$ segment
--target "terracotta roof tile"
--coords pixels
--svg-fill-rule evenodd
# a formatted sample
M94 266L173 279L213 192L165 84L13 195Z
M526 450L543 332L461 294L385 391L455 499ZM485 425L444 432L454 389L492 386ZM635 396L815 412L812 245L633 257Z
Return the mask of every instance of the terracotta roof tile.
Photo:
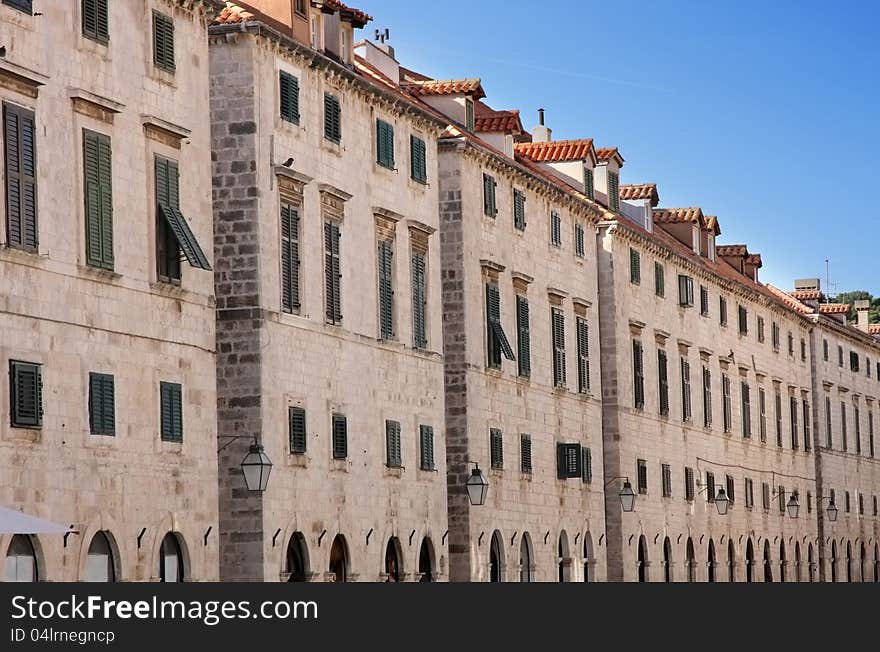
M371 16L360 10L346 5L338 0L323 0L324 6L335 11L339 11L342 16L350 18L353 24L357 27L362 27L374 19Z
M749 255L747 245L739 244L732 245L716 245L716 254L720 256L729 256L734 257L747 256Z
M706 229L712 231L715 236L721 235L720 225L717 216L713 216L705 215L704 217Z
M621 200L641 200L646 199L651 200L651 205L656 206L659 201L659 195L657 189L656 184L647 183L645 184L628 184L620 185L619 194Z
M762 258L760 254L749 254L745 260L746 264L753 265L759 268L763 266Z
M478 77L468 79L440 80L409 81L401 85L415 96L434 95L466 94L473 95L477 100L486 96L481 85L481 81Z
M511 132L516 134L520 134L524 132L520 117L520 110L494 110L478 100L475 104L475 132Z
M880 324L869 324L869 333L872 335L880 335Z
M231 24L247 22L252 20L257 19L257 15L248 8L243 7L236 3L227 1L224 7L214 19L214 23L219 24Z
M848 314L850 310L849 304L829 303L819 304L819 312L822 314Z
M605 147L601 148L596 148L596 154L598 161L606 161L616 157L619 159L621 164L622 164L624 160L622 156L619 152L618 148L614 147Z
M818 290L795 290L790 293L792 296L801 301L805 301L814 300L814 301L821 300L823 296L822 292Z
M677 223L696 222L702 224L703 220L703 214L701 208L697 207L690 207L686 208L661 208L654 211L653 216L653 221L660 224L669 223Z
M556 162L586 160L595 157L592 139L581 139L577 140L565 140L546 142L519 143L515 145L515 152L536 162Z
M770 284L766 284L765 286L777 299L790 308L801 314L812 314L814 311L808 306L802 303L786 292L783 291Z

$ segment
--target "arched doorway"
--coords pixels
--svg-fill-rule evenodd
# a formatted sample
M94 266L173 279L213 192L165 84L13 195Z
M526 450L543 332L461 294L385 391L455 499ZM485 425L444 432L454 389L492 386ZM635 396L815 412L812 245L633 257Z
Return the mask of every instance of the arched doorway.
M562 530L558 540L558 582L571 582L572 561L570 553L568 538L565 530Z
M39 573L36 550L30 535L16 534L12 539L7 550L5 566L5 582L39 582Z
M100 530L93 537L88 549L85 570L83 579L87 582L116 582L116 574L113 550L108 534Z
M874 550L874 582L880 582L880 544L875 543Z
M815 564L813 547L812 543L809 543L807 552L808 556L807 562L808 564L808 580L810 583L815 582Z
M779 554L780 574L780 582L787 582L787 575L786 570L787 562L786 551L784 541L781 541L780 544Z
M384 564L384 573L386 582L400 582L402 575L402 559L401 549L399 541L396 537L391 537L386 546Z
M665 537L663 544L663 555L664 577L664 582L669 583L673 582L673 572L672 549L669 537Z
M492 536L490 546L490 574L489 572L490 582L502 582L504 578L503 565L504 565L503 552L503 545L500 533L496 530Z
M838 582L838 563L839 559L838 554L838 547L836 541L832 541L831 554L831 582Z
M732 538L728 542L728 582L735 582L736 580L735 551L734 544Z
M160 581L172 583L186 581L186 570L183 551L180 539L178 533L170 532L165 535L162 541L160 551Z
M795 542L795 557L794 580L796 582L801 582L802 580L801 548L800 547L799 542Z
M288 574L288 582L303 582L307 581L309 572L309 561L308 550L304 535L300 532L295 532L289 540L286 555L286 571Z
M696 566L694 545L692 540L689 536L686 542L686 571L687 581L691 583L696 582Z
M754 548L751 539L747 540L746 555L746 582L750 583L754 582L754 565L755 561Z
M595 581L594 574L595 561L591 535L588 531L584 536L583 553L583 558L584 582L590 582Z
M773 582L772 563L771 552L769 540L765 540L763 561L764 569L764 582Z
M865 569L866 565L867 557L866 547L864 542L861 542L860 549L859 579L860 582L866 582L866 574Z
M647 544L644 535L640 535L638 542L637 562L638 568L638 581L641 583L648 582L648 566L649 562Z
M852 546L850 541L847 541L846 554L846 581L850 584L853 580L853 561Z
M716 557L714 541L710 539L708 544L707 565L707 572L708 582L712 583L716 582Z
M420 547L418 572L420 573L420 582L435 582L434 575L433 546L429 538L425 536Z
M532 568L533 564L533 559L531 542L529 534L527 532L522 535L520 545L520 582L530 582L534 581Z
M333 541L330 552L329 566L328 571L333 574L333 582L347 582L349 573L349 560L347 544L344 535L338 534Z

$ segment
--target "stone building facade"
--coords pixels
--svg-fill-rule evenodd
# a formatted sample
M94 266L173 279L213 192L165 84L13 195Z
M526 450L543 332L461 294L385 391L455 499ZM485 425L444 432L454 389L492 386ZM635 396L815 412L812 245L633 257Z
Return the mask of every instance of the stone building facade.
M215 9L211 2L152 0L109 3L108 13L74 0L3 2L0 6L0 98L4 117L2 183L4 223L0 233L0 363L7 371L0 380L0 503L74 528L69 536L0 535L0 563L9 579L68 581L105 578L127 581L215 580L218 576L217 499L213 277L198 244L209 247L211 230L209 125L207 25ZM179 252L185 247L190 257L181 262Z

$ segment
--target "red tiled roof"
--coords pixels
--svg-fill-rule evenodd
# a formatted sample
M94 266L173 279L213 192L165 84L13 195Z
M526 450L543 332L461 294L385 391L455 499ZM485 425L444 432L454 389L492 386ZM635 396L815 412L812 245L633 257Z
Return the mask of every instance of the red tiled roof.
M656 184L647 183L645 184L625 184L620 186L619 195L621 200L650 200L652 208L659 203L659 195L657 189Z
M829 303L819 304L819 312L822 314L848 314L850 310L849 304Z
M720 225L717 216L713 216L705 215L704 217L706 229L712 231L715 236L721 235Z
M792 296L801 301L816 300L821 300L823 296L822 292L818 290L796 290L790 293Z
M615 157L619 159L621 164L622 164L624 160L622 156L619 152L618 148L614 147L608 148L609 147L597 148L596 153L598 161L606 161L611 159Z
M524 132L520 117L520 110L494 110L478 100L475 104L475 132L511 132L519 134Z
M256 19L257 15L250 8L246 8L234 2L226 1L224 7L213 21L217 24L231 24L247 22Z
M360 10L355 8L349 7L338 0L323 0L323 6L334 11L339 11L343 18L349 18L355 27L362 27L374 19L371 16Z
M716 254L720 256L743 257L748 255L747 245L736 244L734 245L716 245Z
M749 254L745 260L746 264L753 265L759 268L763 267L762 258L760 254Z
M701 208L697 207L690 207L686 208L663 208L655 210L653 214L653 221L660 224L669 223L677 223L696 222L702 224L703 220L703 214Z
M789 294L769 284L764 285L777 299L790 308L801 314L812 314L814 311L808 306L807 306Z
M880 335L880 324L869 324L869 333L873 335Z
M586 160L595 156L592 139L580 139L578 140L565 140L546 142L519 143L515 145L516 152L536 162L556 162Z
M481 81L478 77L468 79L440 80L408 81L401 86L414 95L418 96L427 95L439 95L462 94L473 95L475 99L480 99L485 97L485 93L481 85Z

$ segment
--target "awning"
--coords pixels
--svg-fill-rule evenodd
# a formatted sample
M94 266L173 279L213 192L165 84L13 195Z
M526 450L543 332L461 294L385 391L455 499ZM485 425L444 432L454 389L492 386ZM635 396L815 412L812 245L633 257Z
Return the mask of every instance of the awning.
M205 255L188 224L179 209L160 201L160 211L177 240L183 255L192 267L199 268L204 270L211 271L210 265Z
M72 530L70 527L62 525L40 518L29 515L19 511L0 506L0 535L5 534L64 534Z

